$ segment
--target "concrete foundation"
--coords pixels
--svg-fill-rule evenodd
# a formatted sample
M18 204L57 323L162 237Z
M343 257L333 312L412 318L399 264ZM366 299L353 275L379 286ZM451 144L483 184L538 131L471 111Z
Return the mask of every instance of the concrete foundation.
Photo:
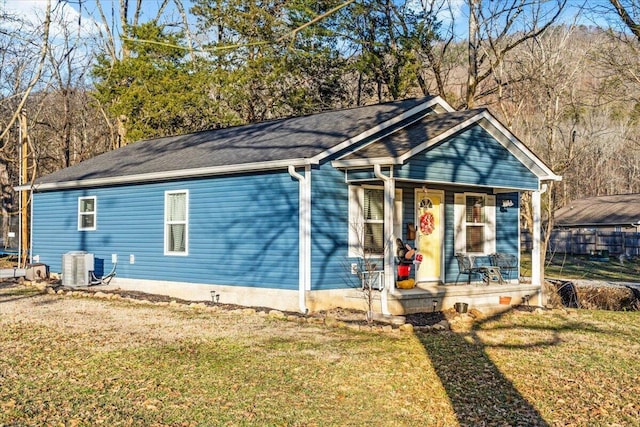
M526 304L534 306L542 305L541 298L541 287L528 284L507 284L490 286L476 285L461 286L457 285L420 285L412 289L395 290L387 295L387 303L390 314L401 315L421 312L440 311L452 308L457 303L466 303L469 310L475 308L486 313L507 310L511 305ZM222 285L125 279L116 277L107 285L96 286L95 288L114 290L123 289L170 296L176 298L193 301L211 301L223 304L231 304L255 307L266 307L283 311L300 312L298 290L283 290ZM337 289L324 291L306 291L306 307L309 312L315 312L337 308L353 309L367 311L367 299L360 289ZM372 291L372 307L374 312L383 313L382 298L382 291Z

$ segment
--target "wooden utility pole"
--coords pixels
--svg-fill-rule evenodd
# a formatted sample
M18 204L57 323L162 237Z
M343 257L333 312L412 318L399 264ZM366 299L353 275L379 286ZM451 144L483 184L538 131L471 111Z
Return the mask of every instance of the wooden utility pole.
M18 265L20 267L26 266L27 262L29 243L29 196L28 191L22 189L20 196L20 243ZM27 120L26 115L22 112L19 117L20 131L20 185L24 185L29 182L28 171L28 139Z

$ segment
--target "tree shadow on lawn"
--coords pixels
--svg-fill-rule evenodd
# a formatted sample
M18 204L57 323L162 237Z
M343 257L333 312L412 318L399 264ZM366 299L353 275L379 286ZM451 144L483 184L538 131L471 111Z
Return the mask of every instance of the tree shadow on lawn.
M13 279L5 279L0 281L0 303L4 303L18 300L32 298L43 294L43 292L34 289L22 288L18 286L18 282Z
M461 426L549 426L535 407L523 397L508 378L507 379L486 353L485 348L497 346L484 344L474 329L468 332L437 334L430 334L418 336L430 360L446 391ZM560 340L556 330L550 340L518 346L513 344L506 344L508 348L521 348L556 345Z

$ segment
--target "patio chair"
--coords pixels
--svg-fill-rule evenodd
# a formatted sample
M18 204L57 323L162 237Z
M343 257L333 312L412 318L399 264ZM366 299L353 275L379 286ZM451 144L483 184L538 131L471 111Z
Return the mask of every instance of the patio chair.
M517 270L517 258L514 254L500 253L496 253L491 255L492 266L493 265L500 268L501 273L509 280L511 279L511 273Z
M468 276L467 280L467 284L470 284L471 280L471 276L480 272L481 272L481 268L474 267L473 258L468 255L460 253L456 253L455 256L457 260L458 264L458 275L456 279L456 284L458 283L460 275L465 274Z

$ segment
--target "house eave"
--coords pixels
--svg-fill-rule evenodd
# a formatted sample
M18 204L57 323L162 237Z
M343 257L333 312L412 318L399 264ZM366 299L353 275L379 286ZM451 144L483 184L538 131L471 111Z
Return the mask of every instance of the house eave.
M120 176L84 179L45 183L38 183L18 186L13 189L19 191L31 190L36 191L45 191L92 187L100 187L114 185L119 185L149 182L159 182L180 179L198 178L202 177L240 173L285 169L286 170L290 166L299 167L315 163L307 159L304 158L300 159L293 159L272 161L229 165L190 169L184 169L172 171L166 171Z

